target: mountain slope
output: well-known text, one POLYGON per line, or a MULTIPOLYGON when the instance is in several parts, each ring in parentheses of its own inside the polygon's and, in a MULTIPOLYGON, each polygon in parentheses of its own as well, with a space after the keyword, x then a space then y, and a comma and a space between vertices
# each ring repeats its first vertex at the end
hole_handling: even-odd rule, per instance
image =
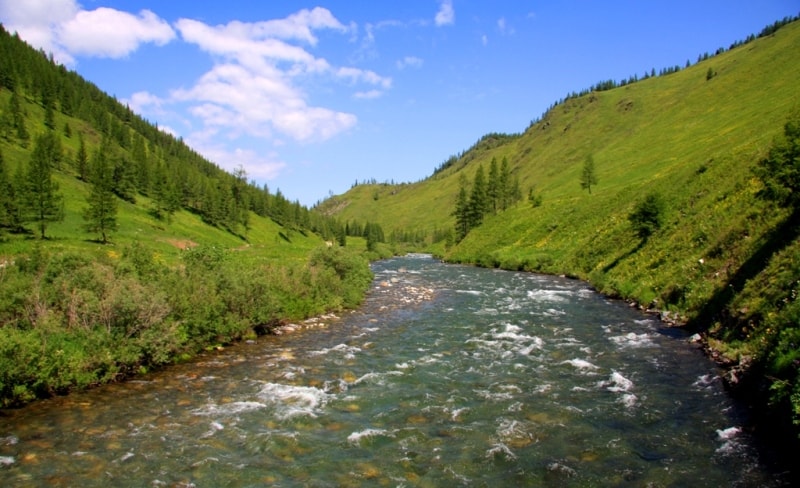
POLYGON ((391 231, 397 227, 427 231, 429 247, 450 261, 571 275, 591 281, 600 291, 653 307, 703 333, 719 359, 731 365, 730 384, 749 385, 748 391, 781 420, 800 422, 800 378, 798 374, 800 334, 795 298, 800 277, 798 227, 790 211, 757 197, 763 183, 752 172, 794 113, 800 112, 800 22, 794 21, 766 35, 681 70, 607 90, 592 91, 557 104, 518 137, 508 137, 496 143, 480 143, 425 181, 406 186, 360 185, 320 206, 343 220, 369 218, 391 231), (519 177, 524 195, 531 187, 542 200, 538 207, 524 201, 497 215, 489 215, 458 244, 445 249, 445 243, 432 243, 432 229, 452 228, 455 199, 462 173, 471 182, 479 165, 486 169, 492 159, 507 159, 514 174, 519 177), (663 203, 661 227, 647 239, 637 234, 628 217, 648 195, 656 195, 663 203), (583 162, 591 155, 599 182, 589 193, 579 185, 583 162))

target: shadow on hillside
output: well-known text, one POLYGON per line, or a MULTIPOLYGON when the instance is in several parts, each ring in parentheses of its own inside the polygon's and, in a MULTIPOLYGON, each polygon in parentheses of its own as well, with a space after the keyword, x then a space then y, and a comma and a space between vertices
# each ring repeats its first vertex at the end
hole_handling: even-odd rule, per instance
POLYGON ((694 331, 704 331, 717 321, 724 321, 730 318, 728 307, 735 297, 743 288, 747 281, 759 274, 767 265, 772 257, 785 248, 800 235, 800 210, 796 210, 779 225, 774 228, 766 235, 764 244, 747 259, 725 285, 717 290, 699 311, 697 315, 687 323, 687 328, 694 331))
POLYGON ((616 267, 621 262, 631 256, 635 254, 643 248, 647 242, 646 237, 639 242, 637 246, 621 255, 612 262, 607 265, 602 269, 603 273, 607 273, 616 267))

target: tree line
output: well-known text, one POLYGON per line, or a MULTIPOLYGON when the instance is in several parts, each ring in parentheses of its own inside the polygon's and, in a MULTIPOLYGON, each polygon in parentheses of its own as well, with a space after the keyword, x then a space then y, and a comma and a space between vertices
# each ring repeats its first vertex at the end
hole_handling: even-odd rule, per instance
MULTIPOLYGON (((681 71, 680 65, 674 65, 657 70, 653 68, 645 71, 641 77, 637 73, 618 81, 613 79, 604 80, 596 83, 588 88, 568 93, 565 97, 555 102, 548 107, 543 116, 554 108, 573 98, 578 98, 593 92, 605 91, 624 86, 658 76, 665 76, 681 71)), ((744 39, 732 43, 727 50, 731 50, 751 42, 757 39, 772 35, 786 25, 800 19, 800 15, 787 16, 764 27, 757 35, 751 34, 744 39)), ((714 56, 726 53, 726 48, 720 46, 713 55, 708 52, 698 55, 697 63, 707 60, 714 56)), ((530 121, 528 130, 543 118, 539 117, 530 121)), ((691 62, 687 58, 684 68, 691 67, 691 62)))
POLYGON ((512 176, 507 159, 505 156, 499 166, 495 157, 491 159, 488 179, 481 163, 478 167, 471 185, 466 175, 462 174, 459 181, 459 188, 453 214, 456 220, 455 229, 456 241, 460 241, 468 234, 470 230, 480 225, 486 215, 493 214, 503 211, 522 198, 518 176, 512 176))

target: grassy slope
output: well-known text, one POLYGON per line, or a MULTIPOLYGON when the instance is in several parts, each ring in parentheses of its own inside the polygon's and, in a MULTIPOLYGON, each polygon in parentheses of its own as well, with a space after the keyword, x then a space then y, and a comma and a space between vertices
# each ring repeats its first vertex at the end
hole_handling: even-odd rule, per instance
MULTIPOLYGON (((312 250, 323 243, 318 235, 288 231, 270 219, 250 213, 250 228, 247 233, 247 241, 224 230, 205 224, 198 216, 184 210, 176 212, 169 222, 156 219, 150 214, 151 202, 147 197, 137 195, 135 205, 118 199, 118 230, 111 234, 111 245, 102 246, 90 241, 98 237, 83 231, 85 221, 82 216, 91 187, 75 177, 73 169, 66 160, 54 175, 65 201, 65 220, 48 224, 46 246, 54 250, 75 250, 106 253, 133 242, 143 243, 163 256, 167 262, 173 262, 180 254, 180 250, 187 245, 207 245, 242 251, 241 258, 305 261, 312 250)), ((36 131, 43 130, 44 113, 40 105, 27 103, 23 106, 28 116, 28 126, 33 135, 27 149, 0 139, 0 149, 11 172, 15 172, 18 166, 29 159, 36 131)), ((90 156, 101 139, 95 130, 83 121, 56 112, 56 127, 60 129, 69 123, 73 136, 61 138, 67 161, 73 159, 79 145, 78 132, 83 133, 90 156)), ((6 236, 5 240, 0 239, 0 259, 29 251, 34 240, 20 236, 6 236)), ((0 96, 0 107, 5 104, 10 94, 4 91, 0 96)))
POLYGON ((747 254, 748 243, 738 239, 746 235, 751 244, 781 217, 753 198, 758 187, 749 170, 762 157, 792 111, 800 110, 800 23, 781 28, 774 36, 760 39, 673 74, 574 99, 555 107, 519 138, 497 148, 484 151, 463 169, 457 165, 421 182, 408 185, 359 185, 335 199, 339 218, 377 221, 388 232, 396 228, 443 228, 453 226, 452 210, 461 170, 471 178, 479 163, 487 170, 490 159, 507 157, 525 192, 533 185, 543 197, 543 206, 533 209, 525 202, 488 220, 448 254, 450 259, 566 273, 597 280, 604 289, 648 301, 672 284, 704 288, 688 295, 701 302, 713 285, 705 280, 736 265, 725 258, 709 263, 707 255, 747 254), (655 190, 669 201, 665 229, 639 252, 633 253, 639 244, 626 219, 637 200, 655 190), (579 174, 586 155, 593 155, 600 183, 590 195, 579 187, 579 174), (709 66, 718 73, 713 79, 705 80, 709 66), (706 264, 700 267, 697 260, 706 256, 706 264), (726 252, 712 252, 722 245, 726 252))
MULTIPOLYGON (((793 363, 799 361, 797 288, 800 281, 798 228, 787 223, 788 213, 755 198, 761 184, 751 173, 791 114, 800 111, 800 23, 792 23, 769 35, 670 75, 652 78, 612 90, 588 94, 556 106, 518 138, 496 148, 482 151, 462 169, 458 164, 422 182, 401 188, 360 186, 334 199, 342 219, 368 219, 380 223, 388 233, 396 226, 429 229, 453 225, 452 211, 461 170, 471 178, 480 163, 487 169, 490 159, 507 157, 525 192, 534 185, 544 201, 535 209, 526 201, 487 220, 460 244, 444 252, 447 260, 571 275, 590 280, 599 290, 681 315, 700 330, 707 330, 710 343, 729 361, 743 368, 755 359, 757 375, 781 379, 770 388, 794 389, 793 408, 796 421, 800 421, 800 381, 793 363), (636 237, 627 219, 635 204, 654 191, 667 201, 665 226, 645 243, 636 237), (579 173, 588 154, 594 157, 599 183, 590 194, 579 187, 579 173), (709 68, 718 74, 707 81, 709 68)), ((772 398, 787 403, 788 394, 772 398)))

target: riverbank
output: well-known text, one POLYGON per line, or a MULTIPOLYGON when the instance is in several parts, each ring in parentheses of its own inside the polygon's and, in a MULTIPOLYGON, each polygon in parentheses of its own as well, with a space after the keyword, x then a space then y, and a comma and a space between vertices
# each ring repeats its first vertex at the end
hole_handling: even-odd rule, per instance
POLYGON ((166 266, 158 262, 149 250, 133 245, 121 253, 99 260, 80 254, 39 252, 15 257, 14 264, 0 269, 0 287, 3 291, 0 306, 0 405, 7 407, 131 377, 154 368, 189 359, 199 351, 250 338, 282 321, 295 321, 359 305, 373 277, 366 259, 359 252, 323 247, 312 253, 306 263, 261 264, 241 263, 219 249, 199 246, 185 251, 181 266, 166 266))

